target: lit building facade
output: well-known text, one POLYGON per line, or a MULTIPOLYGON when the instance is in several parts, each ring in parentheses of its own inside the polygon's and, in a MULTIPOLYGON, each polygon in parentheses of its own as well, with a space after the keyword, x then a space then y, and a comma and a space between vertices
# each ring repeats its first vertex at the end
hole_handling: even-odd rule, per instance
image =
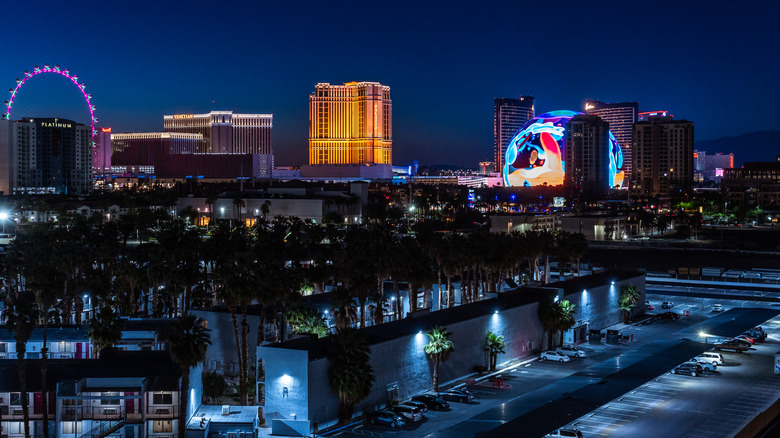
POLYGON ((624 159, 624 173, 628 179, 631 174, 632 148, 632 130, 633 124, 637 122, 639 113, 637 102, 604 103, 597 100, 587 100, 585 106, 586 114, 592 114, 596 115, 609 124, 609 128, 620 145, 624 159))
POLYGON ((652 118, 657 117, 674 117, 669 111, 663 110, 655 110, 657 111, 652 111, 640 112, 638 115, 638 121, 648 121, 652 118))
POLYGON ((724 174, 724 170, 734 168, 734 153, 727 154, 719 153, 709 153, 705 151, 694 151, 694 178, 696 182, 703 182, 708 181, 719 182, 724 174))
POLYGON ((0 131, 0 153, 3 164, 0 164, 0 190, 7 194, 20 193, 40 194, 49 193, 86 194, 92 189, 92 139, 89 127, 69 120, 56 118, 24 118, 20 121, 2 120, 0 131))
POLYGON ((206 140, 201 133, 196 133, 150 132, 152 133, 123 133, 111 134, 111 143, 112 147, 111 166, 112 171, 116 173, 154 173, 154 166, 157 159, 164 155, 173 154, 196 153, 205 148, 206 140))
POLYGON ((633 134, 634 141, 633 156, 634 177, 631 182, 631 190, 640 196, 656 196, 688 199, 692 191, 694 165, 693 160, 694 126, 693 122, 682 120, 674 120, 670 117, 654 117, 647 121, 634 123, 633 134))
POLYGON ((494 172, 503 172, 505 161, 506 150, 509 143, 524 124, 535 117, 534 97, 530 96, 521 96, 517 99, 511 98, 495 98, 494 103, 494 172))
POLYGON ((610 187, 611 182, 609 176, 609 138, 610 124, 595 115, 576 115, 565 126, 565 145, 564 149, 565 163, 565 169, 564 184, 578 191, 596 194, 605 194, 610 187))
POLYGON ((773 208, 777 208, 780 204, 780 154, 775 162, 746 162, 742 168, 735 168, 725 169, 723 179, 721 183, 721 189, 725 199, 730 202, 748 205, 756 205, 773 208))
POLYGON ((164 115, 164 131, 168 132, 196 134, 200 134, 205 140, 203 147, 196 152, 203 153, 267 154, 272 154, 272 136, 273 114, 235 114, 231 111, 213 111, 205 114, 188 114, 164 115))
POLYGON ((332 85, 328 83, 318 83, 309 98, 309 165, 332 164, 392 164, 392 102, 390 96, 390 87, 376 82, 349 82, 342 85, 332 85))
POLYGON ((102 175, 110 171, 111 167, 111 157, 112 153, 111 140, 112 127, 104 127, 98 128, 95 138, 95 145, 93 146, 92 153, 93 171, 94 175, 102 175))

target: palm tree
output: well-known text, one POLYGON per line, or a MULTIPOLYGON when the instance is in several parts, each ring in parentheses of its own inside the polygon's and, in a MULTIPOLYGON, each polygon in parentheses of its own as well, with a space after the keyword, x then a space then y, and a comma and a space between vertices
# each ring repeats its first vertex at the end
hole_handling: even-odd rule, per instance
POLYGON ((17 370, 20 388, 20 395, 23 414, 24 430, 25 438, 30 438, 30 424, 28 404, 28 397, 26 385, 26 367, 25 363, 26 345, 30 338, 35 327, 38 316, 38 311, 35 305, 34 297, 31 293, 25 292, 18 292, 9 296, 7 302, 9 312, 6 326, 14 335, 16 343, 17 359, 17 370))
POLYGON ((364 335, 352 328, 345 328, 340 330, 333 337, 329 346, 327 356, 329 362, 328 375, 329 385, 339 398, 339 423, 346 423, 351 419, 355 403, 364 399, 370 394, 375 378, 370 361, 370 349, 364 335))
POLYGON ((505 345, 504 337, 495 333, 489 330, 486 336, 486 344, 485 351, 487 351, 489 355, 489 370, 494 371, 497 365, 497 358, 498 354, 505 354, 505 345))
POLYGON ((119 343, 122 337, 122 333, 119 321, 118 314, 113 311, 109 306, 104 306, 96 313, 89 323, 88 332, 88 336, 91 340, 93 345, 93 357, 97 358, 103 349, 112 347, 119 343))
POLYGON ((543 327, 547 334, 548 340, 548 344, 547 349, 549 350, 553 348, 553 338, 558 330, 558 316, 556 310, 557 306, 551 295, 541 300, 538 305, 538 317, 543 327))
POLYGON ((571 329, 576 324, 576 320, 573 315, 574 315, 576 306, 567 300, 561 300, 557 303, 558 325, 558 329, 560 332, 560 344, 563 345, 563 340, 565 332, 571 329))
POLYGON ((172 358, 179 366, 182 374, 180 383, 179 424, 179 438, 185 438, 187 414, 189 392, 189 375, 191 369, 204 361, 207 349, 211 342, 209 330, 202 319, 190 314, 185 314, 176 320, 172 330, 167 339, 169 352, 172 358))
POLYGON ((635 307, 638 300, 640 296, 640 293, 636 287, 631 285, 623 287, 620 295, 618 299, 619 310, 623 313, 624 321, 625 325, 629 323, 629 318, 631 313, 635 307))
POLYGON ((429 341, 424 347, 424 351, 433 361, 434 366, 433 373, 433 388, 434 392, 438 392, 439 388, 439 367, 442 362, 446 361, 454 349, 454 343, 450 338, 451 334, 446 329, 446 327, 437 326, 425 333, 428 337, 429 341))

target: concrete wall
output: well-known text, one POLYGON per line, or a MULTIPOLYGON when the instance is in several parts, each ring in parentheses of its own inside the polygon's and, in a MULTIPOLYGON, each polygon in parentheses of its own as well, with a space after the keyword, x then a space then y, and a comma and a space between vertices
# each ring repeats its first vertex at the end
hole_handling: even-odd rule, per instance
MULTIPOLYGON (((543 341, 542 329, 537 316, 538 304, 534 304, 501 311, 448 326, 455 348, 449 359, 440 365, 440 384, 472 373, 475 365, 487 366, 487 356, 484 350, 487 331, 493 331, 505 337, 507 353, 498 357, 498 364, 513 358, 529 356, 532 350, 540 348, 543 341)), ((371 362, 376 378, 370 396, 356 406, 356 413, 375 410, 389 401, 388 389, 397 385, 397 396, 400 401, 432 389, 433 363, 425 354, 423 348, 429 339, 424 333, 431 327, 420 327, 420 333, 371 346, 371 362)), ((328 360, 323 358, 312 362, 309 367, 309 397, 310 421, 317 421, 321 425, 338 417, 338 399, 331 391, 327 381, 328 360)))
MULTIPOLYGON (((265 372, 265 401, 263 415, 268 425, 274 419, 305 420, 309 418, 309 408, 310 404, 321 398, 319 393, 311 391, 310 382, 323 382, 327 385, 327 368, 325 375, 314 381, 309 378, 309 363, 307 351, 279 348, 270 348, 261 346, 257 350, 257 354, 262 361, 265 372)), ((335 397, 328 389, 327 396, 335 397)), ((338 406, 337 398, 334 406, 338 406)))
POLYGON ((564 298, 575 304, 575 317, 578 325, 587 324, 589 329, 601 330, 612 325, 622 322, 622 314, 618 307, 618 300, 622 287, 630 285, 634 285, 641 294, 632 316, 644 313, 645 289, 644 277, 636 277, 621 281, 616 281, 614 285, 609 284, 586 290, 565 295, 564 298))

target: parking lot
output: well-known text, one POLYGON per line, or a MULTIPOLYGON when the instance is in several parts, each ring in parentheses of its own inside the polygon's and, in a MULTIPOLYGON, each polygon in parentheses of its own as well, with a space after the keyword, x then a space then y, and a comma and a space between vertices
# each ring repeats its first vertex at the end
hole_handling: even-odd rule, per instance
MULTIPOLYGON (((466 437, 487 431, 528 413, 540 406, 628 366, 643 361, 648 355, 637 350, 639 346, 677 341, 681 338, 696 338, 696 328, 718 314, 712 311, 712 304, 719 303, 727 310, 745 305, 743 301, 703 299, 688 297, 665 297, 676 304, 672 310, 681 314, 687 309, 691 315, 677 320, 655 320, 641 325, 617 326, 622 334, 634 335, 634 342, 625 342, 620 345, 596 345, 580 344, 590 357, 562 363, 531 360, 501 374, 509 389, 495 389, 487 382, 467 387, 476 397, 470 404, 451 402, 450 410, 444 412, 428 411, 423 420, 394 429, 378 425, 360 425, 353 432, 347 431, 340 436, 411 437, 466 437)), ((775 385, 771 373, 772 356, 779 346, 773 335, 768 342, 745 354, 723 353, 735 358, 717 371, 698 377, 665 374, 639 386, 608 403, 573 421, 588 436, 632 435, 641 436, 657 436, 658 424, 667 425, 670 413, 692 425, 685 435, 730 436, 731 432, 719 435, 709 431, 716 423, 715 431, 732 430, 780 395, 780 385, 775 385), (769 372, 769 381, 755 381, 753 369, 762 369, 764 364, 769 372), (715 421, 710 417, 717 407, 724 409, 715 421), (766 395, 766 400, 745 394, 756 391, 766 395), (728 411, 721 400, 729 400, 728 411), (710 404, 716 405, 701 410, 710 404)), ((664 296, 652 294, 647 296, 659 312, 664 296)), ((747 306, 770 307, 771 303, 755 303, 748 301, 747 306)), ((673 428, 667 435, 679 436, 673 428)))

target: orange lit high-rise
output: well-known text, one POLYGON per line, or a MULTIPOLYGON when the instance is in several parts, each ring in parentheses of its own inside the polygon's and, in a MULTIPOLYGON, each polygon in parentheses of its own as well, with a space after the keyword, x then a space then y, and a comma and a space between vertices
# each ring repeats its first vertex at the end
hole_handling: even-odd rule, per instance
POLYGON ((392 164, 392 103, 390 97, 390 87, 376 82, 349 82, 342 85, 332 85, 328 83, 318 83, 309 99, 309 165, 327 164, 392 164))

